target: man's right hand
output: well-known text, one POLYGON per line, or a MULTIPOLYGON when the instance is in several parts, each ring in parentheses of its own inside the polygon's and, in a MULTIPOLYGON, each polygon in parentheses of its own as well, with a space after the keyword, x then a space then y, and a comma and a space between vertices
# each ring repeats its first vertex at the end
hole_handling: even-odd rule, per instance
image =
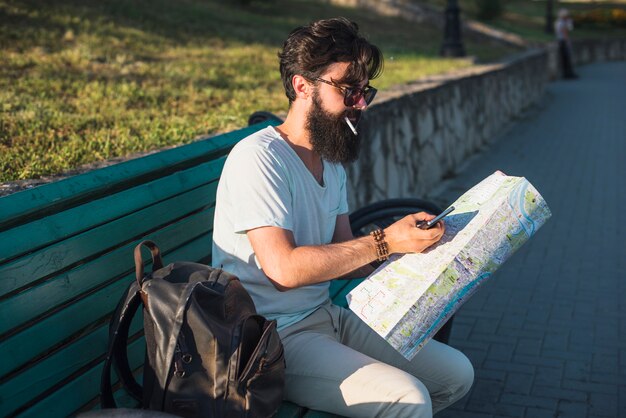
POLYGON ((388 227, 384 231, 386 240, 388 244, 390 253, 420 253, 441 239, 445 231, 444 221, 440 221, 434 226, 429 229, 422 229, 417 226, 418 224, 435 218, 435 216, 424 212, 420 212, 414 214, 408 215, 388 227))

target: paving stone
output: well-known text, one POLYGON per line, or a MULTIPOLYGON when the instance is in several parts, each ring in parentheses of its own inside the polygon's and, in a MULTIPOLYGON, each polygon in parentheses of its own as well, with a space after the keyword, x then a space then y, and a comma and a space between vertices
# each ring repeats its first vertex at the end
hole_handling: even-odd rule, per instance
POLYGON ((475 369, 475 379, 485 380, 489 380, 497 382, 500 384, 504 383, 507 374, 503 371, 495 370, 490 370, 482 368, 475 369))
POLYGON ((474 386, 467 402, 498 404, 503 388, 503 384, 497 381, 489 380, 475 379, 474 386))
MULTIPOLYGON (((622 366, 626 366, 626 348, 620 348, 619 351, 619 364, 622 366)), ((626 321, 624 321, 625 322, 626 324, 626 321)))
POLYGON ((550 315, 549 310, 545 309, 533 309, 528 312, 526 316, 526 320, 533 321, 544 324, 549 320, 550 315))
POLYGON ((508 373, 504 389, 504 393, 510 393, 527 395, 530 394, 534 379, 534 376, 529 374, 513 373, 508 373))
POLYGON ((583 351, 587 352, 590 351, 596 352, 596 347, 592 346, 591 343, 594 339, 593 327, 592 329, 591 327, 587 329, 575 329, 571 330, 569 337, 569 341, 568 350, 575 351, 583 351))
POLYGON ((436 415, 437 418, 494 418, 491 414, 482 413, 466 411, 444 410, 436 415))
POLYGON ((537 366, 548 367, 559 368, 563 366, 565 362, 563 360, 555 358, 548 358, 540 356, 515 355, 513 359, 514 363, 519 364, 535 365, 537 366))
POLYGON ((566 351, 569 344, 568 341, 569 335, 568 331, 551 330, 548 334, 545 335, 543 343, 543 350, 547 350, 566 351))
POLYGON ((616 373, 596 372, 595 370, 591 372, 591 376, 589 381, 595 383, 601 383, 605 384, 616 385, 625 384, 626 382, 624 378, 626 375, 623 371, 621 374, 616 374, 620 371, 617 368, 615 371, 616 373))
POLYGON ((585 361, 569 360, 565 362, 564 377, 570 379, 582 381, 589 381, 591 373, 591 362, 585 361))
POLYGON ((489 414, 493 414, 495 416, 518 417, 523 418, 526 408, 522 406, 505 404, 506 403, 499 403, 479 402, 471 401, 466 405, 466 410, 469 411, 489 414))
POLYGON ((563 374, 563 368, 559 367, 538 367, 534 375, 535 379, 535 385, 551 387, 560 388, 562 380, 563 374))
POLYGON ((514 394, 504 393, 500 398, 501 402, 503 403, 527 407, 532 407, 555 410, 558 403, 558 399, 535 396, 514 394))
POLYGON ((472 331, 471 339, 489 343, 490 347, 495 344, 501 344, 499 345, 507 344, 511 344, 511 340, 510 336, 490 333, 486 333, 478 332, 475 329, 473 333, 472 331))
POLYGON ((586 403, 574 402, 564 400, 560 400, 558 407, 557 412, 559 418, 588 418, 588 407, 586 403))
POLYGON ((549 358, 564 360, 587 361, 591 361, 591 357, 592 357, 590 353, 576 352, 569 351, 563 350, 556 350, 542 349, 542 356, 549 358))
POLYGON ((472 326, 471 326, 464 324, 459 324, 454 321, 453 324, 452 331, 451 329, 451 334, 453 334, 454 338, 461 340, 467 340, 472 330, 472 326))
POLYGON ((559 388, 544 386, 534 385, 531 394, 544 397, 555 398, 561 400, 567 400, 581 402, 587 402, 589 396, 587 392, 582 391, 570 390, 559 388))
POLYGON ((542 343, 542 339, 538 338, 518 338, 517 345, 514 354, 517 355, 538 356, 540 352, 542 343))
MULTIPOLYGON (((454 333, 452 333, 451 338, 451 345, 466 348, 484 351, 486 353, 489 348, 490 343, 483 341, 478 341, 473 339, 465 340, 459 340, 454 338, 454 333)), ((454 324, 453 327, 454 330, 454 324)))
POLYGON ((515 372, 531 374, 535 374, 535 366, 515 364, 511 363, 491 360, 486 360, 483 364, 483 368, 494 370, 499 370, 509 372, 515 372))
POLYGON ((594 354, 593 357, 592 368, 594 371, 611 373, 618 369, 619 360, 617 355, 612 355, 614 356, 603 354, 594 354))
POLYGON ((585 391, 589 392, 590 394, 597 393, 612 395, 617 395, 618 391, 617 387, 613 385, 597 383, 576 381, 574 380, 564 379, 562 382, 562 387, 567 389, 571 389, 585 391))
POLYGON ((590 412, 600 416, 605 416, 614 417, 618 416, 618 409, 619 405, 618 398, 614 396, 604 394, 596 393, 590 393, 590 412))
POLYGON ((507 361, 511 360, 513 356, 513 352, 516 346, 512 344, 508 344, 492 343, 489 349, 488 356, 487 356, 489 360, 507 361))
POLYGON ((625 417, 626 415, 626 385, 622 384, 619 388, 619 397, 618 395, 619 403, 619 416, 621 417, 625 417))
POLYGON ((497 331, 500 321, 500 317, 496 318, 483 318, 480 320, 476 321, 475 326, 474 324, 473 332, 478 333, 482 333, 490 335, 495 333, 497 331))
POLYGON ((544 409, 531 407, 526 409, 525 416, 527 418, 555 418, 555 411, 550 409, 544 409))
POLYGON ((470 348, 466 348, 462 350, 467 357, 475 368, 477 367, 481 367, 485 360, 487 356, 487 350, 479 350, 470 348))

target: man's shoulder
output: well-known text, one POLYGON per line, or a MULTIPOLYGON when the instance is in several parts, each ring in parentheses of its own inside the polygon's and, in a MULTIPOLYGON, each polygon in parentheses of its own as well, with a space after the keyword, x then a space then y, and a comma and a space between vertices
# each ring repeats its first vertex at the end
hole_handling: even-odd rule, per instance
POLYGON ((227 158, 226 167, 237 170, 254 170, 260 167, 264 167, 282 165, 284 161, 289 160, 289 152, 284 148, 288 146, 280 138, 272 126, 268 126, 246 137, 237 143, 229 153, 227 158))
POLYGON ((249 149, 266 150, 270 148, 278 139, 276 132, 273 127, 269 126, 251 134, 243 139, 237 143, 231 152, 239 152, 245 149, 249 149))
POLYGON ((228 158, 231 162, 236 161, 243 164, 250 163, 266 165, 269 164, 273 165, 278 163, 281 164, 286 161, 289 161, 292 157, 290 148, 272 126, 268 126, 246 137, 237 143, 230 152, 228 158))

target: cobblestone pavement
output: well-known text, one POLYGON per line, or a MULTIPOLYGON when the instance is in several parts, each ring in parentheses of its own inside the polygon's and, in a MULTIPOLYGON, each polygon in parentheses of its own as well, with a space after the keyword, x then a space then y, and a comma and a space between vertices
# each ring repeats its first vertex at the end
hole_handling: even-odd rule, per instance
POLYGON ((470 162, 435 198, 447 205, 464 191, 497 169, 511 175, 525 176, 543 194, 554 216, 460 309, 455 318, 450 343, 468 355, 477 371, 474 386, 466 397, 437 416, 453 418, 526 417, 626 417, 626 219, 623 214, 626 209, 626 62, 593 64, 579 68, 580 80, 551 82, 541 109, 515 125, 492 146, 470 162))

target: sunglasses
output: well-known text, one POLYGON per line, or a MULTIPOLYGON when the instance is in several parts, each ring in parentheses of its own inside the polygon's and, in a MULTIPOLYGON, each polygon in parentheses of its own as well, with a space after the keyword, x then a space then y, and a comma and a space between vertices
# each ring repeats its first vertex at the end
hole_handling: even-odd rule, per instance
POLYGON ((314 81, 319 81, 334 87, 340 90, 344 95, 344 102, 345 106, 350 107, 355 106, 362 97, 368 106, 371 103, 377 93, 377 89, 368 85, 362 89, 357 87, 342 87, 331 81, 328 81, 321 78, 315 78, 314 81))

